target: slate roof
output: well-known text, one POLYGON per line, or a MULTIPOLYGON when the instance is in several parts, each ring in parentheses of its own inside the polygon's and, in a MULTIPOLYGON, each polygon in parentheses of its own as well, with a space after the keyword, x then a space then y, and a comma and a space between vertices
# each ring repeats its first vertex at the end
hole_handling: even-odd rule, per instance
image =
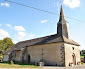
POLYGON ((53 34, 55 35, 52 35, 44 37, 34 39, 30 40, 26 40, 26 41, 19 42, 13 46, 11 47, 12 48, 3 54, 8 54, 13 51, 16 50, 21 50, 25 47, 28 46, 39 45, 44 44, 55 43, 62 42, 74 45, 79 46, 81 46, 79 44, 72 40, 68 39, 64 36, 58 36, 57 34, 53 34))

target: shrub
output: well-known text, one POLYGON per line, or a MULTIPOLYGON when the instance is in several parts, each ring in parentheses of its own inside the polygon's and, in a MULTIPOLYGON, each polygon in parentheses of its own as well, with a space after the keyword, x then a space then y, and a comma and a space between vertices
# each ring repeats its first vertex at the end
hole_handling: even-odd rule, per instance
POLYGON ((11 60, 10 63, 11 65, 15 63, 11 60))
POLYGON ((80 63, 83 64, 83 62, 80 63))

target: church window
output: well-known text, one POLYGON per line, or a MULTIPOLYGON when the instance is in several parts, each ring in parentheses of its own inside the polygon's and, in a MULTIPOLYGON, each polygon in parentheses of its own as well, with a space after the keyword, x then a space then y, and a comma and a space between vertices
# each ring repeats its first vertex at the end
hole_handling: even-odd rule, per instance
POLYGON ((71 48, 74 50, 74 47, 71 48))

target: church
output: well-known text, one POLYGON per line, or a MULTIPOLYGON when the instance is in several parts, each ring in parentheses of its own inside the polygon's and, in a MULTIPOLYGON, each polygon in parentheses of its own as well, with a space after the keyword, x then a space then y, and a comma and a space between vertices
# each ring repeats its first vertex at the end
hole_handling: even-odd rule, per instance
POLYGON ((71 39, 70 36, 68 23, 65 18, 63 10, 63 8, 61 5, 60 11, 60 15, 59 20, 57 24, 57 33, 52 35, 39 38, 28 40, 19 42, 10 48, 10 50, 9 50, 3 54, 3 62, 10 62, 12 60, 17 63, 32 63, 34 64, 40 62, 44 62, 44 65, 62 66, 65 66, 66 67, 72 64, 74 65, 78 65, 80 62, 80 51, 79 47, 80 45, 71 39))

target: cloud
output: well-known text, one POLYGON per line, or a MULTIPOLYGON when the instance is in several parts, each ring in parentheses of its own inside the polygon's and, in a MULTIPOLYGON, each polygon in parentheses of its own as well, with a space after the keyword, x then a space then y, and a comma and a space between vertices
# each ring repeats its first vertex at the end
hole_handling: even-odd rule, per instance
POLYGON ((63 3, 65 5, 70 7, 71 8, 79 7, 80 5, 80 0, 64 0, 63 3))
POLYGON ((25 29, 21 26, 15 26, 14 29, 18 31, 25 31, 25 29))
POLYGON ((2 29, 0 29, 0 39, 2 39, 6 37, 10 37, 9 33, 2 29))
POLYGON ((24 39, 24 38, 27 34, 24 32, 18 32, 18 34, 16 36, 19 41, 24 39))
POLYGON ((3 25, 1 24, 0 24, 1 27, 3 25))
POLYGON ((56 34, 53 32, 51 33, 48 34, 51 35, 56 34))
POLYGON ((33 34, 27 34, 26 39, 25 37, 26 40, 33 39, 37 36, 33 34))
POLYGON ((5 24, 9 27, 11 27, 11 25, 9 24, 5 24))
POLYGON ((14 44, 18 43, 18 41, 14 40, 13 41, 14 44))
POLYGON ((19 33, 15 35, 18 41, 22 41, 32 39, 36 37, 36 35, 32 34, 27 34, 24 32, 17 32, 19 33))
POLYGON ((45 23, 49 21, 47 20, 42 20, 44 21, 40 21, 40 23, 45 23))
POLYGON ((1 6, 10 7, 10 4, 8 3, 0 3, 1 6))

